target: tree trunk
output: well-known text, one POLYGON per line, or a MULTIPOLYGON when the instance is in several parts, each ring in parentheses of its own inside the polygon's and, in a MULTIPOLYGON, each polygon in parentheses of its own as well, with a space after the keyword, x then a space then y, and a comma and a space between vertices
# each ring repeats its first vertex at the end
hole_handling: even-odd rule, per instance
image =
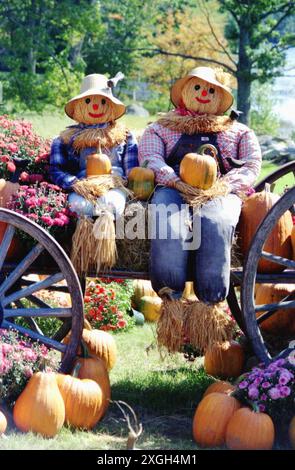
POLYGON ((247 47, 249 44, 249 37, 247 24, 246 20, 245 23, 240 26, 239 53, 239 58, 237 70, 238 91, 237 98, 237 105, 238 109, 244 113, 241 116, 240 121, 248 125, 249 119, 251 100, 251 63, 247 53, 247 47))

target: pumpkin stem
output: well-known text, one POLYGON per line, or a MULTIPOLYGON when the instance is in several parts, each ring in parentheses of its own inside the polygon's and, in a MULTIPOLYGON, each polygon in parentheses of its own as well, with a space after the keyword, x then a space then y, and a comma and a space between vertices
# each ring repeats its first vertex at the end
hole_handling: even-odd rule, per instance
POLYGON ((88 350, 86 343, 82 340, 81 341, 81 346, 82 354, 79 356, 85 359, 89 358, 91 357, 88 350))
POLYGON ((75 378, 78 378, 78 374, 81 367, 81 364, 79 363, 77 363, 74 368, 71 375, 75 378))
POLYGON ((99 139, 98 144, 98 153, 101 154, 102 153, 101 150, 101 142, 99 139))
POLYGON ((148 160, 145 160, 141 166, 143 168, 147 168, 148 166, 148 160))

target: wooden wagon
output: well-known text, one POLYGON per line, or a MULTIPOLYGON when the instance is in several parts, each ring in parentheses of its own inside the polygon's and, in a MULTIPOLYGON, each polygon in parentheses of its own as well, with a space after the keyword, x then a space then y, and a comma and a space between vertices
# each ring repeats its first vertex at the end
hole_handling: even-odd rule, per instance
MULTIPOLYGON (((0 209, 0 222, 6 223, 7 227, 0 246, 0 328, 11 328, 62 353, 61 371, 70 372, 81 339, 83 324, 83 291, 85 287, 85 278, 78 277, 67 254, 54 238, 38 225, 21 215, 7 209, 0 209), (7 255, 16 230, 22 230, 35 239, 35 246, 16 263, 7 262, 7 255), (67 292, 71 299, 71 307, 53 307, 35 294, 44 290, 50 292, 67 292), (50 336, 45 335, 38 324, 37 318, 59 318, 60 327, 50 336), (28 279, 28 274, 47 275, 43 280, 28 279), (64 345, 62 341, 71 329, 70 343, 64 345), (23 318, 21 324, 15 322, 15 318, 23 318)), ((261 334, 259 326, 261 322, 273 315, 278 309, 295 308, 295 291, 278 303, 256 306, 254 292, 256 283, 295 283, 295 261, 278 257, 262 250, 269 234, 279 218, 284 212, 295 206, 295 186, 285 192, 263 220, 256 233, 247 256, 242 266, 231 269, 231 285, 227 301, 232 314, 240 327, 251 343, 254 352, 263 362, 269 362, 271 357, 261 334), (279 274, 257 274, 257 265, 261 257, 275 262, 288 268, 279 274), (257 321, 257 312, 265 312, 261 315, 257 321), (239 300, 236 291, 240 287, 240 296, 239 300)), ((273 190, 279 180, 289 173, 295 177, 295 162, 289 162, 273 172, 256 186, 256 191, 262 191, 268 182, 273 190)), ((113 270, 101 273, 104 278, 149 279, 149 273, 126 270, 113 270)), ((97 277, 97 273, 88 273, 88 277, 97 277)), ((282 354, 288 354, 288 348, 282 354)))

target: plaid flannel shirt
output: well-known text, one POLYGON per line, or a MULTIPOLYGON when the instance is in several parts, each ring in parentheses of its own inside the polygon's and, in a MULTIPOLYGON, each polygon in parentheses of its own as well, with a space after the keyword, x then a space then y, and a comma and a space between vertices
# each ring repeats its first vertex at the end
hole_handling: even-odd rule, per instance
MULTIPOLYGON (((253 131, 246 126, 235 121, 228 130, 217 133, 217 141, 227 174, 223 178, 229 183, 232 193, 246 192, 254 184, 260 172, 261 166, 261 151, 258 140, 253 131), (226 160, 227 157, 237 158, 245 162, 244 167, 230 169, 228 162, 226 160)), ((162 126, 157 123, 152 123, 145 131, 139 143, 139 162, 141 166, 146 161, 148 167, 154 171, 155 175, 155 179, 157 183, 169 186, 179 179, 171 166, 167 165, 166 161, 173 148, 181 136, 181 132, 172 130, 162 126)))
MULTIPOLYGON (((63 142, 59 136, 53 140, 51 147, 50 160, 50 177, 53 182, 65 190, 70 190, 74 182, 78 179, 84 178, 86 175, 86 171, 80 167, 80 156, 78 152, 74 152, 70 145, 63 142)), ((123 177, 127 177, 130 171, 133 167, 138 166, 138 146, 135 136, 129 132, 127 136, 126 142, 111 149, 103 149, 103 151, 111 157, 116 153, 116 159, 120 164, 123 173, 123 177)))

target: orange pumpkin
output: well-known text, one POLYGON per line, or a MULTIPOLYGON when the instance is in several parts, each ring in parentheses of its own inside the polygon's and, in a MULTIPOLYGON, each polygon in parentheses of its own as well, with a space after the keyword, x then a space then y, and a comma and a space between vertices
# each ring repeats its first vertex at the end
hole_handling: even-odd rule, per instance
POLYGON ((111 396, 111 390, 109 376, 106 368, 104 362, 100 359, 96 357, 91 357, 88 353, 87 349, 84 345, 83 350, 83 357, 79 357, 76 361, 74 367, 74 371, 77 367, 79 365, 77 373, 77 378, 84 379, 89 379, 94 381, 100 386, 102 393, 102 401, 103 413, 104 415, 109 405, 110 400, 111 396))
POLYGON ((241 405, 235 398, 222 393, 211 393, 201 400, 197 408, 193 420, 193 436, 196 442, 202 447, 214 447, 223 445, 225 442, 226 429, 229 421, 235 412, 239 409, 241 405))
POLYGON ((6 416, 3 414, 4 413, 0 411, 0 436, 5 433, 7 426, 7 421, 6 416))
POLYGON ((206 155, 202 155, 194 153, 187 153, 183 158, 180 165, 180 178, 186 183, 194 187, 205 190, 211 188, 215 182, 217 178, 217 165, 214 159, 210 156, 206 155))
POLYGON ((221 344, 216 344, 206 351, 205 356, 204 363, 204 367, 207 374, 223 378, 232 377, 238 377, 241 373, 243 368, 245 357, 244 351, 242 347, 238 342, 234 341, 227 341, 221 344))
POLYGON ((154 190, 154 181, 155 179, 154 172, 150 169, 143 167, 135 167, 130 170, 128 177, 128 187, 134 194, 137 199, 142 200, 148 200, 153 192, 154 190))
POLYGON ((91 154, 87 156, 86 171, 87 177, 103 175, 108 174, 110 174, 112 170, 112 166, 111 162, 109 158, 106 154, 101 153, 101 149, 99 146, 98 153, 91 154))
MULTIPOLYGON (((253 194, 244 201, 238 226, 240 250, 245 257, 259 225, 269 211, 278 200, 280 196, 268 191, 264 191, 253 194)), ((286 211, 277 222, 264 245, 264 251, 286 258, 291 259, 292 255, 291 233, 293 226, 292 219, 290 211, 286 211)), ((264 259, 260 259, 258 266, 258 272, 263 273, 278 273, 284 270, 284 266, 282 266, 264 259)))
POLYGON ((230 394, 236 389, 236 387, 230 383, 225 381, 217 381, 213 383, 206 389, 206 390, 203 396, 203 398, 208 395, 212 393, 221 393, 229 395, 230 394))
MULTIPOLYGON (((260 327, 263 331, 280 336, 294 336, 295 332, 295 308, 291 308, 287 309, 279 309, 269 318, 261 323, 260 327)), ((256 304, 258 305, 276 303, 280 302, 285 297, 291 294, 295 291, 295 284, 260 284, 257 289, 256 296, 256 304)), ((261 316, 263 312, 258 312, 257 317, 261 316)))
POLYGON ((257 413, 247 408, 241 408, 234 413, 229 422, 226 431, 226 444, 229 449, 234 450, 268 450, 272 449, 274 441, 275 433, 274 425, 270 417, 264 413, 257 413))
POLYGON ((293 449, 295 449, 295 416, 294 416, 291 421, 289 427, 289 438, 293 449))
POLYGON ((25 388, 16 401, 13 411, 13 417, 16 425, 21 431, 26 432, 32 431, 41 434, 46 437, 52 437, 56 435, 64 424, 65 414, 65 406, 57 384, 56 373, 36 372, 30 379, 25 388))

